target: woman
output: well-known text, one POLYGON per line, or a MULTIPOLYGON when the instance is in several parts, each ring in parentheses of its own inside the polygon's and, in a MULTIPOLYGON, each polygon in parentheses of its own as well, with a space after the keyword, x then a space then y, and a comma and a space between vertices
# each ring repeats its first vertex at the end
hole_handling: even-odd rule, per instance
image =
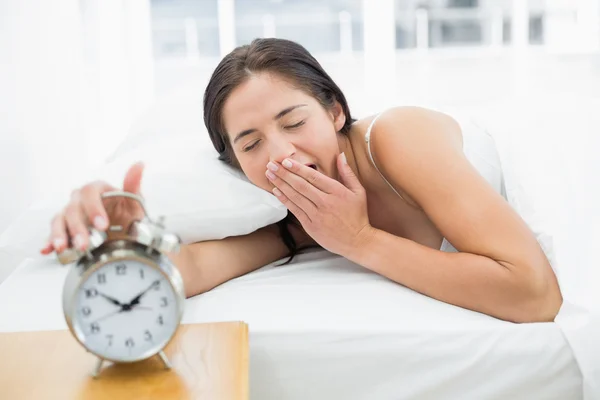
MULTIPOLYGON (((459 124, 447 114, 415 107, 398 107, 358 121, 352 118, 344 95, 313 57, 300 44, 280 39, 257 39, 249 45, 238 47, 222 60, 212 75, 204 96, 204 118, 211 139, 222 160, 241 169, 253 184, 274 194, 290 211, 288 218, 274 226, 269 226, 247 235, 186 245, 179 254, 170 256, 180 269, 185 281, 187 295, 192 296, 296 252, 298 247, 316 244, 416 291, 442 301, 513 322, 553 321, 563 301, 555 275, 545 254, 529 228, 498 191, 489 184, 463 153, 463 137, 459 124)), ((106 230, 108 221, 125 221, 140 215, 141 211, 135 202, 125 199, 100 200, 100 193, 116 189, 103 182, 93 182, 73 192, 71 201, 53 221, 51 238, 41 253, 62 252, 70 243, 82 249, 87 246, 87 225, 106 230)), ((143 165, 136 164, 126 174, 123 190, 139 193, 143 165)))

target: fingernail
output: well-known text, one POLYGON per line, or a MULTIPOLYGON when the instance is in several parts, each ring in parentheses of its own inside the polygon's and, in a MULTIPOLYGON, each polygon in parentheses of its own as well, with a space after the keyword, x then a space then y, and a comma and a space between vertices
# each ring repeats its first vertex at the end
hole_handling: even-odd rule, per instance
POLYGON ((277 188, 273 188, 273 192, 276 196, 280 197, 282 194, 282 192, 277 188))
POLYGON ((286 168, 290 168, 292 167, 292 163, 289 159, 285 159, 282 163, 282 165, 286 167, 286 168))
POLYGON ((271 180, 274 180, 276 177, 272 172, 267 170, 266 172, 266 176, 271 180))
POLYGON ((278 170, 278 166, 272 162, 270 162, 267 164, 267 168, 271 170, 272 171, 276 171, 278 170))
POLYGON ((75 237, 73 242, 76 248, 81 249, 82 249, 83 245, 83 236, 82 238, 81 234, 77 234, 75 237))
POLYGON ((347 160, 344 152, 342 152, 341 154, 341 158, 344 165, 345 163, 347 166, 347 160))
POLYGON ((94 224, 97 229, 104 230, 106 227, 106 219, 101 216, 96 216, 94 219, 94 224))
POLYGON ((57 249, 61 248, 64 244, 64 240, 61 238, 56 238, 58 239, 54 239, 53 243, 53 247, 56 249, 57 249))

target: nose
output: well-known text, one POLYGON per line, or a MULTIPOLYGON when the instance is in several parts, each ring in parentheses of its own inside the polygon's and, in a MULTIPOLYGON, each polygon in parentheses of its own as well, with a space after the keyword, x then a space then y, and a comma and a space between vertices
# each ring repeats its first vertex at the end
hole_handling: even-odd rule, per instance
POLYGON ((295 153, 296 149, 293 143, 287 138, 283 135, 273 135, 269 141, 269 157, 270 161, 275 161, 280 163, 286 158, 292 157, 295 153))

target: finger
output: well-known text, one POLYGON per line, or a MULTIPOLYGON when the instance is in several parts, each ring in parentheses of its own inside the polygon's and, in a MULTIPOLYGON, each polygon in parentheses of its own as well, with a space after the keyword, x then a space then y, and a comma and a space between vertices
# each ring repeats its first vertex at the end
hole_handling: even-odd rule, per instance
POLYGON ((348 164, 346 158, 345 154, 342 152, 338 157, 337 161, 337 165, 341 180, 344 185, 353 192, 358 193, 364 189, 360 181, 348 164))
POLYGON ((67 207, 65 211, 65 220, 68 232, 72 240, 73 247, 83 251, 87 247, 88 237, 88 231, 86 225, 86 218, 83 209, 78 201, 72 201, 67 207))
POLYGON ((298 220, 302 225, 306 225, 307 223, 311 222, 311 220, 307 213, 287 198, 276 186, 273 190, 274 195, 285 205, 287 209, 295 215, 298 220))
POLYGON ((115 188, 104 182, 95 182, 97 183, 90 184, 81 189, 81 203, 87 220, 91 221, 95 228, 102 231, 107 230, 109 219, 101 195, 103 192, 115 190, 115 188))
MULTIPOLYGON (((280 164, 273 162, 269 162, 267 166, 267 177, 274 183, 280 180, 295 189, 295 191, 301 194, 310 200, 314 205, 319 206, 323 200, 323 196, 327 194, 316 187, 307 180, 296 174, 283 168, 280 164), (274 179, 272 175, 275 175, 274 179)), ((311 171, 316 172, 307 166, 311 171)))
POLYGON ((337 181, 323 174, 316 170, 291 159, 284 159, 281 164, 284 168, 284 170, 288 171, 302 178, 316 188, 323 192, 330 194, 338 190, 343 186, 337 181))
POLYGON ((131 167, 127 172, 123 184, 123 191, 136 194, 139 194, 141 190, 141 181, 144 168, 144 164, 142 162, 138 162, 131 167))
MULTIPOLYGON (((288 183, 276 175, 271 171, 267 169, 266 175, 273 185, 277 188, 289 199, 296 205, 302 209, 307 214, 316 212, 317 206, 303 193, 298 191, 288 183)), ((305 180, 304 184, 310 187, 305 180)), ((314 187, 311 189, 316 190, 314 187)), ((295 178, 299 179, 298 177, 295 178)))
POLYGON ((68 238, 66 230, 66 226, 64 217, 63 213, 58 213, 53 219, 51 225, 51 233, 50 240, 52 248, 58 253, 62 252, 67 246, 68 242, 68 238))
POLYGON ((54 249, 54 247, 51 242, 48 242, 44 248, 40 249, 40 253, 44 255, 50 254, 54 249))

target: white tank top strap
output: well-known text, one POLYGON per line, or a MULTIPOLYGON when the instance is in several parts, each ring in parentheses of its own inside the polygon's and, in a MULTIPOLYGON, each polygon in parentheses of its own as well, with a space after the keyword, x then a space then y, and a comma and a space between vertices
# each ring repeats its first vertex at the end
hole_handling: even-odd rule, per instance
POLYGON ((440 248, 441 251, 446 252, 458 252, 458 250, 445 238, 444 237, 441 245, 440 248))
POLYGON ((376 164, 371 150, 371 132, 374 125, 376 121, 383 113, 383 111, 374 117, 367 129, 365 136, 365 140, 367 144, 368 153, 372 164, 382 178, 395 193, 402 199, 406 201, 394 187, 386 178, 379 169, 376 164))

